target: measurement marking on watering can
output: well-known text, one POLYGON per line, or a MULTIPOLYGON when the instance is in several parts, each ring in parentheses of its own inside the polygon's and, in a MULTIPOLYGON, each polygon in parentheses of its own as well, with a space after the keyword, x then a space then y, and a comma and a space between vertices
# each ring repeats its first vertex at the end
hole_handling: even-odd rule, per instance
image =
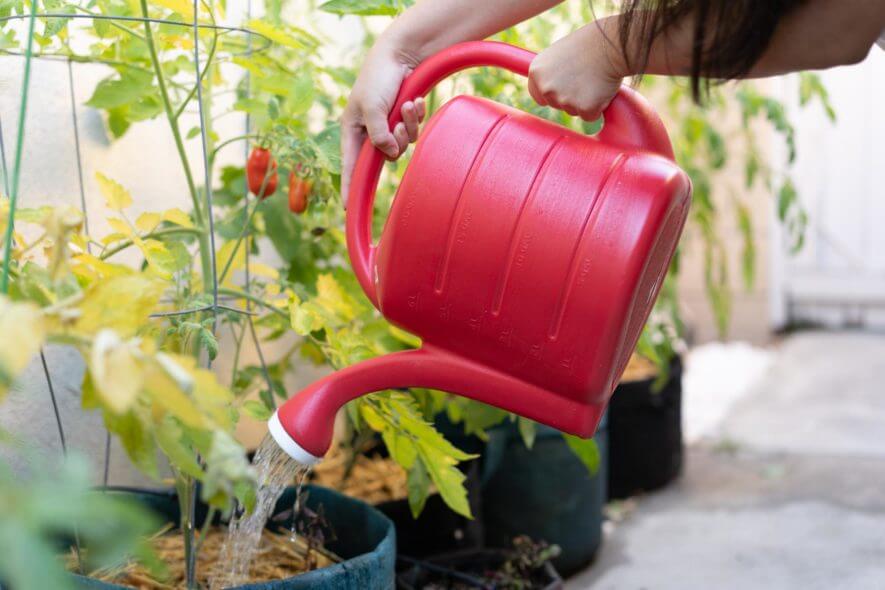
POLYGON ((566 136, 559 136, 551 143, 536 170, 527 192, 522 201, 508 241, 509 245, 509 250, 503 270, 496 285, 492 308, 492 316, 500 315, 505 290, 513 267, 522 265, 525 261, 532 239, 532 234, 521 235, 520 240, 516 239, 522 224, 523 215, 538 189, 542 175, 548 161, 566 136))
POLYGON ((400 224, 401 228, 405 229, 408 225, 412 214, 416 199, 413 193, 410 194, 404 206, 402 214, 400 216, 400 224))
POLYGON ((621 153, 613 160, 594 194, 586 215, 583 221, 569 261, 567 278, 563 285, 557 302, 548 333, 548 339, 556 340, 560 330, 568 299, 575 286, 582 285, 586 282, 592 262, 590 257, 584 257, 579 264, 578 255, 584 242, 588 237, 588 225, 607 186, 614 173, 623 166, 630 156, 621 153))
POLYGON ((495 136, 511 116, 502 114, 487 131, 476 154, 473 159, 460 187, 448 225, 448 233, 446 239, 446 249, 436 274, 436 279, 434 289, 437 294, 442 294, 449 269, 451 257, 455 248, 463 203, 462 197, 465 188, 472 177, 477 166, 485 156, 495 136))

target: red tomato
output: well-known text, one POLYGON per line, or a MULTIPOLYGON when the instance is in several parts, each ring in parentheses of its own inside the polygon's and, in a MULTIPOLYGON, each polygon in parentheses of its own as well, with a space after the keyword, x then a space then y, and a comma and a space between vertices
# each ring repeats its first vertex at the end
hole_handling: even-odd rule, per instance
POLYGON ((256 146, 252 151, 247 161, 246 172, 248 188, 254 194, 263 199, 273 194, 277 190, 278 180, 277 165, 269 150, 265 148, 256 146))
POLYGON ((290 173, 289 180, 289 189, 288 193, 289 207, 292 212, 298 214, 302 214, 306 209, 308 205, 308 198, 312 188, 312 181, 299 177, 294 173, 290 173))

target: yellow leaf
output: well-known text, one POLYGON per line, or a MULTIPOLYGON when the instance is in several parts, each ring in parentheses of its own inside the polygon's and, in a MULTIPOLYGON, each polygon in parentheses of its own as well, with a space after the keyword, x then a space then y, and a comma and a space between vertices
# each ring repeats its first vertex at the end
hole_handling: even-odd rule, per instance
POLYGON ((119 218, 107 218, 108 225, 113 229, 116 234, 122 235, 126 238, 131 237, 133 233, 132 229, 128 223, 124 220, 119 218))
POLYGON ((234 253, 235 246, 237 246, 237 241, 233 240, 225 243, 219 250, 216 256, 216 266, 219 277, 225 268, 229 266, 224 282, 226 283, 231 281, 232 274, 237 270, 245 267, 246 255, 246 247, 244 242, 239 243, 239 246, 234 253))
POLYGON ((320 274, 317 280, 317 300, 320 305, 328 311, 333 313, 342 319, 349 320, 353 318, 355 313, 352 305, 348 300, 349 298, 335 278, 330 274, 320 274))
POLYGON ((233 393, 218 382, 215 374, 205 369, 197 369, 194 374, 195 381, 194 398, 201 409, 219 426, 226 429, 233 428, 234 424, 231 409, 234 399, 233 393))
POLYGON ((162 219, 161 215, 159 213, 151 212, 147 212, 140 215, 135 221, 135 225, 138 230, 145 233, 153 230, 161 223, 162 219))
POLYGON ((0 355, 0 398, 2 398, 19 373, 26 367, 30 360, 39 350, 46 335, 46 323, 39 308, 29 303, 15 303, 0 295, 0 355))
POLYGON ((152 399, 184 423, 192 427, 199 428, 205 426, 205 421, 202 414, 194 401, 178 388, 163 387, 152 390, 152 399))
POLYGON ((188 21, 192 21, 194 17, 193 4, 187 0, 151 0, 151 3, 168 9, 175 13, 179 14, 188 21))
POLYGON ((114 210, 120 211, 132 205, 132 197, 128 190, 115 181, 107 177, 100 172, 96 172, 96 177, 99 187, 108 207, 114 210))
POLYGON ((80 307, 80 316, 75 326, 77 332, 85 334, 94 334, 104 328, 111 328, 124 338, 131 337, 146 323, 149 315, 155 308, 165 289, 165 282, 140 274, 130 274, 110 278, 91 285, 86 291, 80 307))
POLYGON ((129 234, 125 234, 117 232, 114 232, 103 237, 100 241, 105 246, 112 244, 116 242, 128 239, 129 234))
POLYGON ((294 331, 300 335, 305 336, 323 327, 322 317, 316 314, 309 302, 304 305, 297 296, 293 294, 289 303, 290 324, 294 331))
POLYGON ((249 29, 268 38, 276 44, 286 46, 295 49, 302 49, 306 46, 300 40, 286 32, 277 26, 271 24, 262 20, 249 20, 246 26, 249 29))
POLYGON ((279 272, 271 266, 257 262, 250 262, 249 267, 250 273, 254 276, 261 276, 275 280, 279 278, 279 272))
POLYGON ((205 425, 205 421, 200 410, 188 394, 177 386, 177 382, 162 368, 156 363, 145 372, 145 389, 158 410, 164 410, 191 427, 200 428, 205 425))
POLYGON ((89 367, 92 382, 96 392, 110 410, 119 415, 130 409, 135 402, 141 389, 143 380, 141 368, 128 344, 121 339, 113 330, 103 329, 97 333, 94 339, 90 356, 89 367))
POLYGON ((100 259, 93 255, 86 253, 82 253, 72 257, 73 264, 72 271, 79 276, 91 279, 101 278, 105 278, 122 275, 132 274, 134 272, 130 268, 124 265, 109 263, 100 259))
POLYGON ((176 269, 176 260, 172 254, 163 243, 157 240, 150 239, 143 241, 139 241, 138 244, 144 255, 149 265, 157 274, 163 278, 170 278, 176 269))
POLYGON ((387 424, 378 412, 368 403, 361 403, 359 406, 360 413, 363 419, 364 419, 371 429, 377 432, 383 432, 387 426, 387 424))
POLYGON ((71 242, 81 250, 85 252, 87 250, 88 240, 87 236, 81 233, 77 233, 71 237, 71 242))
POLYGON ((180 209, 176 208, 172 208, 163 212, 162 217, 163 220, 183 227, 190 228, 194 227, 193 223, 189 215, 180 209))

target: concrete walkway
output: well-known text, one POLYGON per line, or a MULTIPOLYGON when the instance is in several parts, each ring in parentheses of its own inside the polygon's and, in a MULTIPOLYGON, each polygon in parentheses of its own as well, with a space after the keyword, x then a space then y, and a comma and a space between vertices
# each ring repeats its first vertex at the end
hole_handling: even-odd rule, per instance
MULTIPOLYGON (((689 448, 683 478, 665 490, 611 506, 605 542, 595 565, 568 582, 568 589, 660 590, 727 589, 885 589, 885 335, 808 333, 792 336, 776 348, 766 371, 742 392, 719 395, 721 407, 699 414, 691 408, 716 406, 717 384, 711 380, 706 388, 696 378, 686 396, 686 419, 705 420, 705 427, 689 448)), ((711 357, 700 352, 689 359, 689 376, 707 373, 727 382, 742 377, 698 365, 711 357)), ((687 424, 686 431, 697 432, 695 425, 687 424)))

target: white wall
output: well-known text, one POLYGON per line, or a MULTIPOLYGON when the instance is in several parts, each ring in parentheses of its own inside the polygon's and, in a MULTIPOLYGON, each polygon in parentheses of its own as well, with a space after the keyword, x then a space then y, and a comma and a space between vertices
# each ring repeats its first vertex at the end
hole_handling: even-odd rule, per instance
POLYGON ((836 124, 831 123, 819 107, 799 109, 796 98, 797 77, 789 77, 782 82, 781 91, 790 109, 790 118, 796 124, 798 157, 793 174, 802 201, 808 212, 809 222, 805 247, 796 255, 787 254, 779 228, 774 223, 771 269, 772 296, 771 301, 772 318, 776 327, 789 322, 812 322, 835 326, 853 325, 875 328, 885 328, 885 163, 885 52, 875 46, 866 60, 858 66, 836 68, 820 73, 837 114, 836 124))

